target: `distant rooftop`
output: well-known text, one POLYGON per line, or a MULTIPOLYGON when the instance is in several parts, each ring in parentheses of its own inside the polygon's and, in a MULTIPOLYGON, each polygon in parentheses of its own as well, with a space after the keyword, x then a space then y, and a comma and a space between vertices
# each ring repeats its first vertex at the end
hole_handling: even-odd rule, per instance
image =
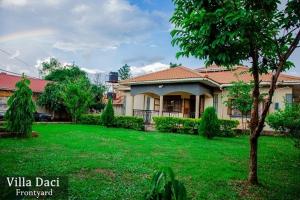
MULTIPOLYGON (((16 89, 15 87, 16 83, 20 81, 22 77, 18 75, 9 74, 7 73, 1 72, 0 75, 0 90, 14 91, 16 89)), ((27 77, 30 81, 30 87, 32 91, 36 93, 40 93, 43 92, 45 87, 49 81, 48 81, 41 79, 29 77, 27 77)))

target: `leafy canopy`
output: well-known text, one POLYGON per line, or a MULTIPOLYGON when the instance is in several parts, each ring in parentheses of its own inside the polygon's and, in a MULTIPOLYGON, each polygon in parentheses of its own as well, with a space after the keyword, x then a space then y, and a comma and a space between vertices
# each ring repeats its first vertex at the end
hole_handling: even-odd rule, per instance
POLYGON ((73 80, 83 78, 87 80, 88 80, 88 78, 86 72, 82 71, 78 66, 74 65, 69 65, 71 66, 66 66, 62 68, 60 68, 53 70, 47 75, 45 77, 46 80, 54 81, 58 82, 62 82, 68 80, 73 80))
POLYGON ((47 84, 43 92, 39 97, 37 101, 37 103, 39 106, 43 106, 48 109, 54 111, 58 111, 64 108, 64 104, 63 99, 61 94, 62 90, 62 85, 58 83, 53 82, 47 84))
POLYGON ((7 129, 12 132, 16 133, 17 135, 22 137, 27 136, 31 133, 32 129, 32 124, 34 120, 35 105, 32 99, 32 92, 30 88, 29 89, 30 82, 27 78, 26 80, 24 74, 22 78, 16 85, 16 90, 13 94, 8 100, 8 107, 9 107, 5 114, 5 118, 7 121, 7 129))
POLYGON ((91 87, 89 82, 85 79, 81 78, 77 80, 69 80, 64 83, 63 88, 62 97, 64 101, 64 103, 68 111, 72 118, 72 121, 76 123, 77 121, 83 113, 87 111, 91 103, 92 99, 91 87))
POLYGON ((118 71, 118 73, 120 77, 121 80, 129 79, 131 77, 131 73, 130 66, 126 64, 125 65, 121 67, 118 71))
POLYGON ((272 128, 283 133, 285 133, 294 138, 296 143, 295 144, 296 147, 300 148, 300 104, 286 104, 284 110, 280 110, 273 113, 268 116, 266 120, 268 124, 272 128))
POLYGON ((238 82, 233 82, 231 86, 226 89, 228 92, 227 96, 228 100, 224 102, 226 106, 230 107, 239 111, 243 114, 241 115, 246 115, 250 112, 252 108, 253 100, 251 94, 253 88, 253 84, 251 83, 246 83, 242 81, 236 81, 238 82))
MULTIPOLYGON (((282 56, 289 56, 287 50, 289 45, 293 45, 293 39, 296 37, 294 32, 300 25, 300 4, 298 0, 292 0, 287 3, 284 9, 279 9, 280 0, 256 0, 252 1, 244 0, 229 0, 225 1, 215 0, 173 0, 175 7, 175 11, 170 21, 176 26, 171 32, 172 38, 172 44, 180 47, 180 51, 177 53, 177 57, 184 56, 194 56, 200 59, 205 59, 207 65, 214 64, 230 67, 245 61, 254 56, 258 57, 259 73, 266 73, 270 70, 274 70, 277 68, 276 63, 280 62, 282 56)), ((282 71, 286 70, 293 66, 291 62, 285 62, 282 71)))

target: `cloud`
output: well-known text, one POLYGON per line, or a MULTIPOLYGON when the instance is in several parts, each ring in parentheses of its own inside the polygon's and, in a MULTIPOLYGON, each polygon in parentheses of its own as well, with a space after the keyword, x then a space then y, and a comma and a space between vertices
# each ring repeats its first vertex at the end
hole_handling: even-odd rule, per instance
POLYGON ((84 67, 80 68, 82 70, 88 73, 89 74, 95 74, 100 73, 104 73, 104 71, 97 69, 93 68, 95 69, 87 68, 82 68, 84 67))
POLYGON ((1 0, 0 3, 0 5, 4 7, 17 6, 21 6, 21 7, 26 5, 28 3, 27 0, 1 0))
POLYGON ((158 71, 162 70, 167 69, 170 67, 168 64, 160 63, 161 62, 156 62, 148 65, 142 66, 133 66, 130 68, 133 75, 134 76, 142 75, 145 74, 158 71))
POLYGON ((14 59, 18 57, 20 55, 20 51, 18 50, 16 50, 16 52, 10 56, 10 59, 14 59))

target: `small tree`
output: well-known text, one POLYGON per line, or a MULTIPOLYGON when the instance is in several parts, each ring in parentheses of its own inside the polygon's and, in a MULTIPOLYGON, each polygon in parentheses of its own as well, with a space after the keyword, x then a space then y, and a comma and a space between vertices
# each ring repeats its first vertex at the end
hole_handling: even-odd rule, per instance
POLYGON ((214 64, 224 66, 230 69, 233 65, 238 65, 245 61, 251 62, 249 73, 252 75, 254 88, 252 93, 253 103, 251 112, 250 129, 250 152, 249 173, 248 180, 250 184, 258 184, 257 169, 257 161, 258 139, 263 130, 267 114, 270 107, 278 79, 281 73, 288 70, 295 65, 288 59, 298 47, 300 39, 300 7, 299 0, 279 1, 261 0, 257 1, 243 0, 228 0, 224 1, 214 0, 209 1, 189 0, 173 0, 175 6, 175 10, 171 20, 174 25, 174 29, 171 33, 172 37, 172 44, 179 46, 180 50, 177 54, 177 57, 184 56, 194 56, 197 58, 206 60, 206 65, 214 64), (259 112, 260 87, 263 74, 267 74, 271 74, 269 89, 264 108, 259 112))
POLYGON ((91 103, 92 97, 92 95, 90 85, 84 78, 79 78, 81 79, 74 81, 75 80, 70 81, 72 80, 67 81, 64 85, 64 89, 62 93, 62 97, 64 101, 64 103, 68 111, 72 118, 72 121, 76 123, 79 118, 83 113, 87 111, 91 103))
POLYGON ((16 90, 13 95, 9 98, 8 103, 9 109, 6 111, 5 118, 7 121, 7 128, 9 131, 17 133, 18 136, 24 137, 29 136, 32 130, 32 124, 34 120, 35 105, 32 99, 32 91, 29 87, 30 83, 30 81, 23 75, 21 80, 16 84, 16 90))
POLYGON ((207 107, 209 108, 206 108, 201 119, 199 127, 199 134, 205 136, 209 139, 212 139, 220 130, 220 126, 218 118, 216 114, 216 110, 212 107, 207 107))
POLYGON ((271 114, 267 117, 266 121, 270 127, 282 133, 286 134, 291 137, 295 140, 295 146, 299 148, 300 148, 300 105, 298 104, 286 104, 285 108, 284 110, 280 110, 276 112, 271 114))
POLYGON ((112 101, 110 98, 102 114, 101 115, 101 122, 104 126, 111 127, 114 125, 114 112, 113 108, 112 101))
POLYGON ((131 77, 131 73, 130 66, 126 64, 125 65, 121 67, 118 71, 118 73, 120 77, 121 80, 129 79, 131 77))
POLYGON ((227 107, 230 107, 237 110, 241 113, 242 117, 242 124, 244 129, 246 128, 244 125, 244 117, 248 115, 250 112, 252 107, 253 101, 251 94, 253 87, 254 86, 250 83, 246 83, 242 81, 237 81, 239 82, 233 82, 231 86, 227 88, 228 93, 227 96, 228 100, 224 102, 227 107))

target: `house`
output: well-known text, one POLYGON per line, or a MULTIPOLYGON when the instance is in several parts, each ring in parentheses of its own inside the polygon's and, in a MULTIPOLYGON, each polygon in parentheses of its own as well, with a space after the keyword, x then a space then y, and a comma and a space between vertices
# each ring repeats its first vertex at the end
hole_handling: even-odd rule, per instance
MULTIPOLYGON (((124 97, 124 103, 125 115, 132 116, 139 116, 144 117, 146 123, 152 123, 152 116, 168 116, 194 118, 199 118, 206 107, 213 106, 216 110, 219 118, 228 119, 233 118, 241 120, 241 114, 236 110, 226 107, 223 102, 227 100, 227 93, 226 88, 232 85, 232 82, 241 80, 245 82, 250 82, 252 78, 248 67, 244 66, 236 66, 230 70, 219 66, 213 65, 206 68, 192 69, 185 67, 180 67, 172 68, 140 76, 120 82, 122 86, 119 90, 121 91, 124 97)), ((296 102, 300 103, 300 77, 291 76, 285 74, 281 74, 278 80, 277 88, 274 94, 273 103, 270 108, 269 112, 284 108, 286 102, 296 102)), ((271 74, 261 75, 261 93, 267 93, 271 78, 271 74)), ((263 101, 260 106, 260 111, 263 108, 263 101)))
MULTIPOLYGON (((8 99, 13 93, 16 89, 15 86, 17 82, 21 80, 22 77, 17 75, 1 72, 0 75, 0 112, 4 112, 8 109, 7 105, 7 101, 8 99)), ((49 81, 44 80, 36 78, 33 78, 29 77, 30 83, 30 87, 33 93, 33 100, 36 101, 38 97, 39 94, 43 92, 45 87, 49 81)), ((37 106, 37 112, 47 112, 44 108, 37 106)))

